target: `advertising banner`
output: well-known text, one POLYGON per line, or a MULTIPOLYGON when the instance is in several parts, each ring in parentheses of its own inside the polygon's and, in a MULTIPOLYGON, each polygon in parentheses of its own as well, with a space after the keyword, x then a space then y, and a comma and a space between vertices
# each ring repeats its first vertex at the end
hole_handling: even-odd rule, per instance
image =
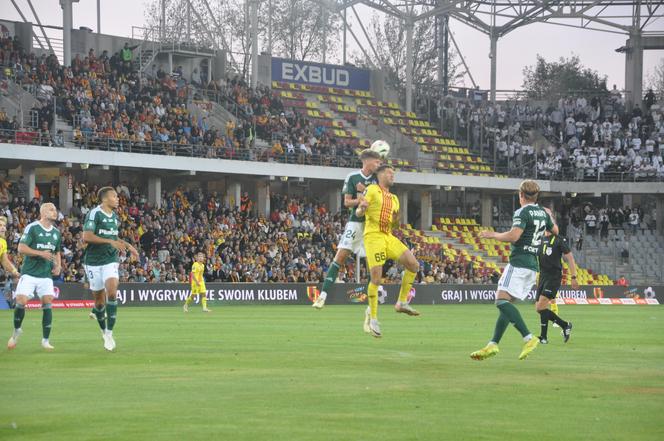
MULTIPOLYGON (((309 305, 320 295, 320 285, 300 283, 296 284, 206 283, 208 301, 226 304, 309 305)), ((576 290, 566 286, 559 291, 558 303, 565 304, 592 305, 656 305, 664 302, 664 286, 602 287, 584 286, 576 290)), ((485 304, 494 302, 496 289, 495 285, 415 285, 408 296, 413 304, 485 304)), ((191 292, 188 284, 149 283, 122 283, 117 296, 121 306, 150 306, 182 304, 191 292)), ((56 290, 55 307, 91 307, 91 294, 80 284, 67 284, 59 284, 56 290)), ((350 284, 335 284, 328 296, 326 304, 334 305, 361 304, 367 302, 366 285, 350 284)), ((379 291, 379 302, 389 304, 396 302, 399 290, 399 285, 387 285, 379 291)), ((533 289, 525 301, 534 301, 536 293, 533 289)), ((34 300, 31 304, 38 305, 34 300)))
POLYGON ((313 86, 320 86, 349 89, 366 91, 370 91, 370 71, 365 69, 360 69, 355 67, 334 65, 311 62, 290 60, 273 57, 271 61, 271 73, 273 81, 285 82, 303 84, 313 86))

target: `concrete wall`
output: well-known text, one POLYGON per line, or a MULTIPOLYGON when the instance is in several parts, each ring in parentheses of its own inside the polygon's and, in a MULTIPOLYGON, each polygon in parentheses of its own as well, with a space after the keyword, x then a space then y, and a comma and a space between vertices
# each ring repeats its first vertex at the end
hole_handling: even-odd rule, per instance
MULTIPOLYGON (((72 58, 79 54, 82 59, 86 56, 91 48, 95 50, 95 54, 98 56, 102 54, 103 50, 107 50, 109 57, 120 50, 126 42, 133 46, 141 43, 141 40, 133 40, 129 38, 115 36, 104 34, 98 34, 87 30, 73 29, 71 46, 72 52, 72 58)), ((137 52, 133 53, 136 57, 137 52)))
POLYGON ((264 54, 266 55, 259 55, 258 60, 258 83, 265 85, 271 85, 271 55, 264 54))
POLYGON ((32 31, 33 28, 31 23, 17 22, 2 20, 0 20, 0 25, 4 26, 7 30, 11 37, 17 36, 20 43, 23 48, 29 50, 27 51, 32 51, 33 36, 32 31))

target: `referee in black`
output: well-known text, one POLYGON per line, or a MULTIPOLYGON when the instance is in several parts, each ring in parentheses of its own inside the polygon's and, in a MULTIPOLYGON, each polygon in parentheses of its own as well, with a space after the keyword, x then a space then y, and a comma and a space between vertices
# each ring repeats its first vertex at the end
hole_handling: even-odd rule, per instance
MULTIPOLYGON (((573 289, 579 289, 576 272, 577 270, 574 258, 566 238, 550 234, 547 230, 540 250, 539 257, 540 274, 537 288, 536 309, 540 316, 541 328, 539 339, 541 344, 547 344, 548 321, 554 322, 563 329, 562 334, 565 343, 570 339, 572 327, 572 323, 563 320, 549 308, 549 304, 554 301, 560 288, 562 279, 562 257, 567 261, 571 275, 573 289)), ((550 209, 545 209, 549 214, 553 217, 550 209)))

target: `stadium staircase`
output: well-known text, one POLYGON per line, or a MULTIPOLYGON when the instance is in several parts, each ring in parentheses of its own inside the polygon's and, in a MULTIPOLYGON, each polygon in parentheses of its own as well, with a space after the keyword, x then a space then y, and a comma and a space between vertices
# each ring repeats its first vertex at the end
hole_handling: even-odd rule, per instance
POLYGON ((6 93, 0 94, 0 107, 4 107, 7 114, 10 119, 16 116, 20 119, 21 112, 23 114, 22 127, 35 127, 36 123, 33 119, 30 110, 33 108, 37 101, 33 93, 27 91, 13 81, 6 81, 7 87, 6 93))
POLYGON ((193 99, 188 105, 188 110, 190 113, 197 121, 205 117, 207 118, 209 127, 216 127, 220 132, 225 133, 225 129, 228 122, 231 121, 235 124, 237 124, 237 118, 221 105, 211 100, 204 98, 200 99, 193 99))
POLYGON ((460 146, 452 139, 444 137, 429 121, 418 117, 415 113, 402 110, 397 103, 375 100, 371 92, 320 86, 314 86, 274 81, 272 85, 273 93, 281 99, 285 106, 305 115, 316 123, 327 127, 335 137, 356 146, 357 150, 367 148, 374 139, 383 138, 390 142, 396 142, 397 146, 394 156, 400 159, 391 159, 392 165, 402 170, 419 171, 427 171, 434 169, 457 175, 493 175, 493 169, 485 160, 470 152, 468 148, 460 146))
MULTIPOLYGON (((664 237, 658 235, 650 230, 644 230, 632 235, 621 229, 617 230, 609 230, 609 237, 605 241, 598 236, 584 235, 581 251, 574 250, 575 255, 580 264, 596 268, 600 271, 607 274, 615 280, 624 275, 631 285, 647 285, 655 283, 664 283, 664 237), (621 253, 625 240, 629 251, 629 258, 624 263, 621 253)), ((575 237, 574 227, 572 227, 571 237, 575 237)))

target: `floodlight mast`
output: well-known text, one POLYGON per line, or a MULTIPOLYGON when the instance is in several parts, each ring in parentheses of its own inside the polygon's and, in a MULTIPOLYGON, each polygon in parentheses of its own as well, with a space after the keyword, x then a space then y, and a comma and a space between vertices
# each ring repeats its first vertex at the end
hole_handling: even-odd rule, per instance
MULTIPOLYGON (((621 34, 627 37, 625 90, 628 109, 642 101, 643 60, 643 49, 664 49, 663 33, 655 28, 657 21, 664 18, 664 6, 660 0, 642 0, 638 1, 616 0, 439 0, 313 0, 334 12, 345 16, 346 9, 362 4, 384 14, 393 16, 403 20, 407 30, 418 21, 436 17, 438 26, 444 26, 449 34, 448 19, 454 20, 489 36, 490 78, 490 99, 496 100, 498 42, 500 38, 519 28, 536 23, 543 23, 592 31, 621 34)), ((439 50, 438 64, 439 79, 442 88, 447 87, 443 84, 448 58, 442 51, 449 51, 449 44, 439 50)), ((406 64, 407 106, 410 110, 412 96, 408 84, 412 84, 412 64, 406 64)), ((438 33, 439 45, 444 42, 444 34, 439 28, 438 33)), ((362 43, 355 39, 363 53, 368 54, 362 43)), ((409 49, 407 37, 406 53, 412 54, 412 45, 409 49)), ((347 53, 345 37, 342 52, 347 53)), ((344 19, 344 36, 348 24, 344 19)))

